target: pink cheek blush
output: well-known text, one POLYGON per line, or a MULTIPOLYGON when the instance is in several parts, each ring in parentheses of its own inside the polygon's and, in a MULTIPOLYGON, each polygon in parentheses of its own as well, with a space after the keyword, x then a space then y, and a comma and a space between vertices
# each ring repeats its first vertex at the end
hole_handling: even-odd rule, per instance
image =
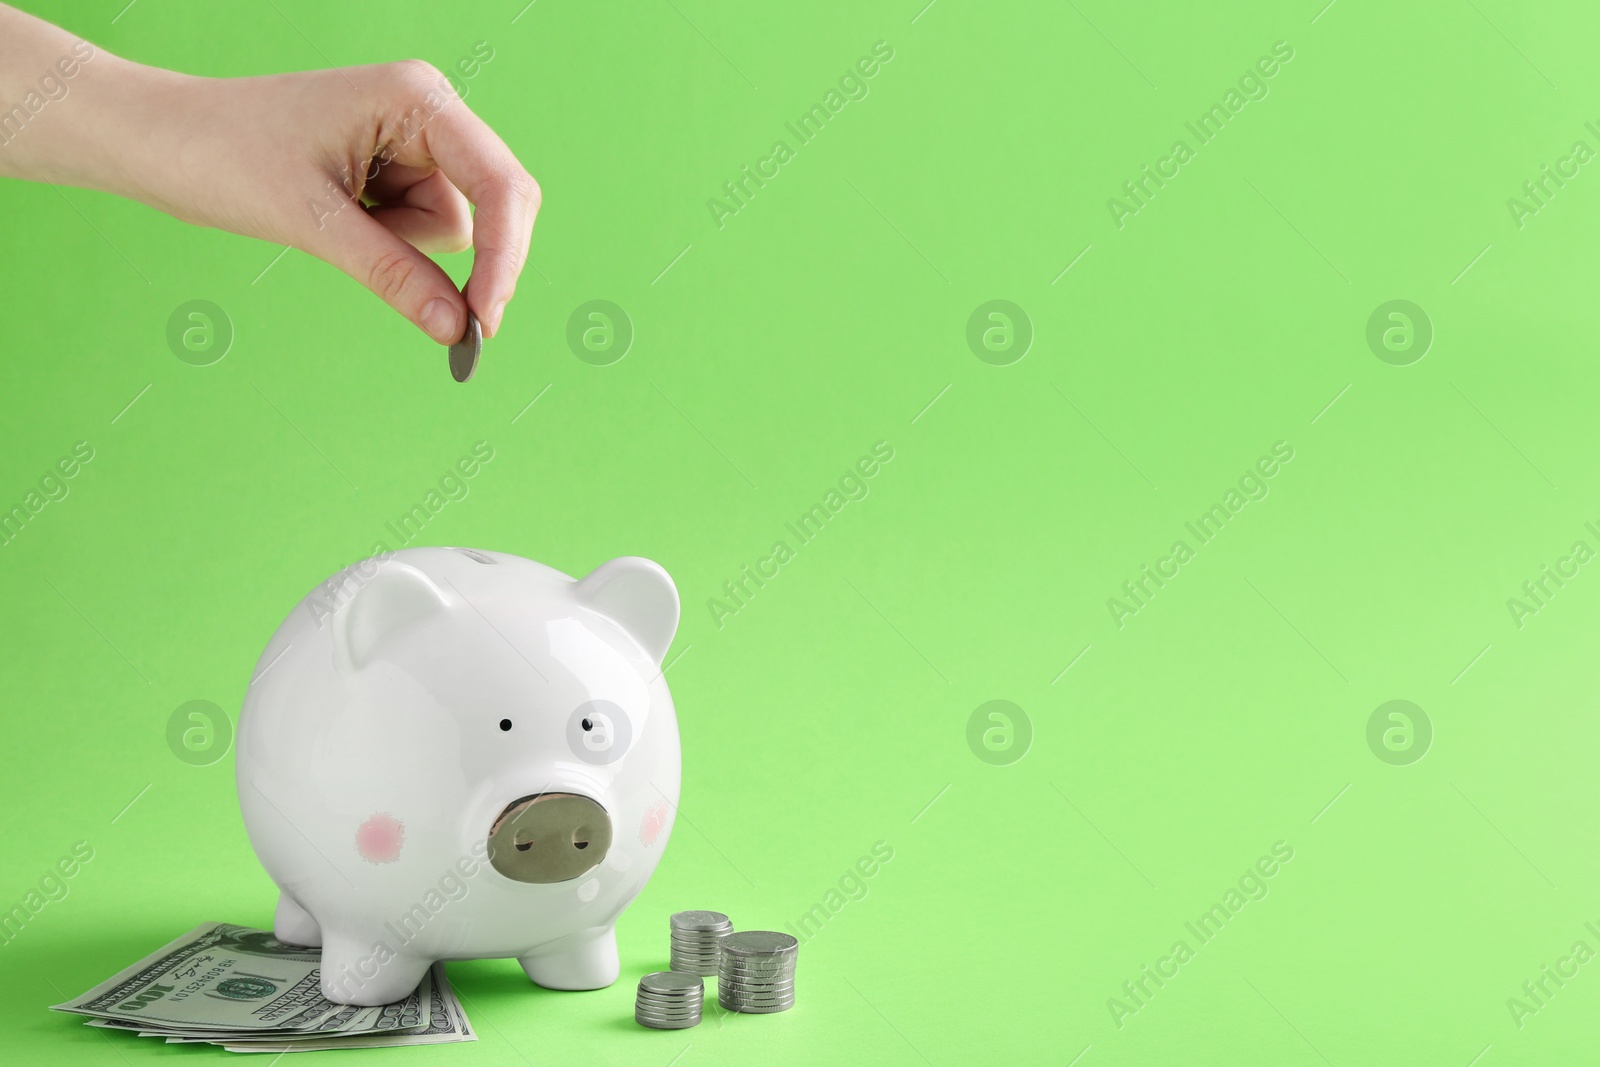
POLYGON ((356 833, 356 844, 358 853, 369 862, 376 864, 392 862, 399 857, 404 841, 404 824, 387 813, 376 813, 360 826, 356 833))
POLYGON ((669 806, 666 801, 662 801, 646 813, 639 830, 639 840, 647 847, 654 844, 665 825, 669 806))

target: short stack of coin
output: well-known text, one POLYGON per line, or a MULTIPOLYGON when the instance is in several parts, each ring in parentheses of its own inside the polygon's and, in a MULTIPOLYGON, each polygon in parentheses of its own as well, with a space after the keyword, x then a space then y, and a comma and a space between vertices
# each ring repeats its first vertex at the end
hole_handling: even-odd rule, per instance
POLYGON ((774 1013, 789 1009, 794 1003, 794 980, 799 942, 788 934, 766 931, 744 931, 727 935, 723 940, 718 975, 718 1001, 722 1008, 743 1013, 774 1013))
POLYGON ((713 976, 718 973, 721 940, 734 929, 727 915, 713 911, 683 911, 671 915, 670 967, 674 971, 703 976, 713 976))
POLYGON ((649 973, 640 979, 636 996, 635 1019, 642 1026, 661 1030, 690 1028, 698 1024, 702 1018, 704 988, 702 979, 698 976, 674 971, 649 973))

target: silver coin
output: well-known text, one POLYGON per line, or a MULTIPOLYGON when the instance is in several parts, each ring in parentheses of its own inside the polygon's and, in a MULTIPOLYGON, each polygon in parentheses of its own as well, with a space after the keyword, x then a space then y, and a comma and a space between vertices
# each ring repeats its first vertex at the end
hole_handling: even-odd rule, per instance
POLYGON ((639 989, 657 992, 680 992, 692 990, 698 992, 703 990, 703 982, 699 976, 668 970, 644 975, 639 982, 639 989))
POLYGON ((795 990, 787 989, 780 992, 762 993, 742 993, 737 990, 729 990, 725 993, 717 993, 717 1000, 726 1000, 745 1005, 768 1005, 780 1000, 795 1000, 795 990))
POLYGON ((642 1004, 646 1003, 670 1007, 683 1007, 699 1005, 703 1002, 704 997, 700 991, 696 991, 691 995, 679 995, 659 993, 641 988, 636 994, 636 1002, 642 1004))
POLYGON ((794 968, 769 970, 761 969, 741 969, 724 965, 718 968, 717 975, 719 981, 740 981, 744 980, 769 981, 784 979, 792 979, 795 975, 794 968))
POLYGON ((791 997, 795 994, 795 989, 792 985, 765 989, 749 989, 730 987, 726 989, 719 989, 718 996, 734 999, 759 999, 768 998, 791 997))
POLYGON ((472 377, 477 367, 483 346, 483 339, 481 325, 475 315, 469 310, 467 318, 467 325, 463 338, 449 347, 449 365, 452 376, 457 383, 464 383, 472 377))
POLYGON ((727 935, 723 940, 722 948, 725 953, 741 956, 754 955, 793 955, 797 953, 799 942, 791 935, 769 931, 741 931, 727 935))
POLYGON ((660 1030, 674 1030, 691 1028, 702 1022, 699 1017, 683 1020, 659 1020, 648 1018, 642 1018, 636 1015, 635 1020, 639 1025, 649 1028, 660 1030))
POLYGON ((723 952, 719 958, 723 965, 738 969, 770 970, 777 969, 794 969, 797 959, 795 955, 783 956, 762 956, 740 955, 723 952))
POLYGON ((740 981, 747 980, 756 981, 793 980, 797 970, 792 967, 772 969, 730 967, 725 960, 718 970, 718 980, 731 981, 740 981))
POLYGON ((727 989, 735 991, 759 991, 785 987, 792 988, 795 982, 793 976, 770 978, 735 980, 719 980, 719 989, 727 989))
MULTIPOLYGON (((660 997, 666 1000, 699 1000, 706 995, 706 986, 698 985, 692 989, 652 989, 646 985, 639 985, 637 994, 641 997, 660 997)), ((699 974, 689 974, 695 979, 699 979, 699 974)), ((682 974, 684 971, 674 971, 674 974, 682 974)))
POLYGON ((702 1007, 698 1004, 688 1008, 670 1008, 644 1004, 636 1004, 635 1010, 637 1014, 644 1014, 653 1017, 666 1019, 691 1017, 702 1014, 702 1007))
POLYGON ((782 1003, 792 1003, 796 997, 792 990, 781 994, 759 995, 742 995, 731 993, 724 995, 719 995, 719 1002, 725 1004, 748 1004, 766 1006, 782 1003))
MULTIPOLYGON (((650 997, 673 1002, 683 1003, 692 1001, 697 1002, 703 999, 703 986, 677 989, 659 989, 641 985, 637 990, 636 995, 642 997, 650 997)), ((688 976, 695 977, 698 981, 698 976, 688 976)))
POLYGON ((724 1009, 741 1013, 759 1014, 775 1013, 788 1010, 794 1006, 792 1001, 788 1004, 769 1006, 747 1005, 725 1002, 721 1005, 724 1009))
POLYGON ((753 954, 727 951, 727 945, 722 945, 719 954, 720 958, 736 966, 770 967, 779 966, 793 967, 797 959, 797 953, 753 954))
POLYGON ((692 910, 675 913, 670 917, 669 924, 673 930, 696 931, 718 931, 731 928, 731 922, 728 916, 722 913, 713 911, 696 911, 692 910))
POLYGON ((744 1014, 771 1014, 786 1011, 791 1009, 793 1004, 784 1006, 767 1008, 747 1007, 729 1007, 728 1010, 744 1014))
POLYGON ((793 990, 782 993, 755 995, 743 995, 730 993, 725 996, 719 995, 718 1002, 724 1006, 735 1005, 746 1005, 769 1006, 784 1003, 792 1003, 797 996, 793 990))
POLYGON ((672 960, 673 970, 689 973, 705 978, 714 978, 718 973, 714 964, 695 965, 676 958, 672 960))

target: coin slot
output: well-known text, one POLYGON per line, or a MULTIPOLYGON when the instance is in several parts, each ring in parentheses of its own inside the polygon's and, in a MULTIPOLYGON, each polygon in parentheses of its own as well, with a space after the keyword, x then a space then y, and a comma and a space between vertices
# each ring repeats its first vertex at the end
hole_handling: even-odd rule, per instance
POLYGON ((522 842, 524 841, 516 841, 514 844, 515 849, 520 852, 526 852, 532 847, 533 843, 532 841, 522 842))

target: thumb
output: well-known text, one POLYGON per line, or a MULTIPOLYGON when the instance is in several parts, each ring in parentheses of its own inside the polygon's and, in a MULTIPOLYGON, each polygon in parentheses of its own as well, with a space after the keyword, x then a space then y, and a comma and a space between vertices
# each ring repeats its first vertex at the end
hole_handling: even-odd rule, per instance
POLYGON ((439 344, 450 345, 460 340, 466 331, 466 301, 446 273, 434 262, 354 204, 355 210, 342 210, 327 220, 324 242, 316 254, 364 285, 439 344))

